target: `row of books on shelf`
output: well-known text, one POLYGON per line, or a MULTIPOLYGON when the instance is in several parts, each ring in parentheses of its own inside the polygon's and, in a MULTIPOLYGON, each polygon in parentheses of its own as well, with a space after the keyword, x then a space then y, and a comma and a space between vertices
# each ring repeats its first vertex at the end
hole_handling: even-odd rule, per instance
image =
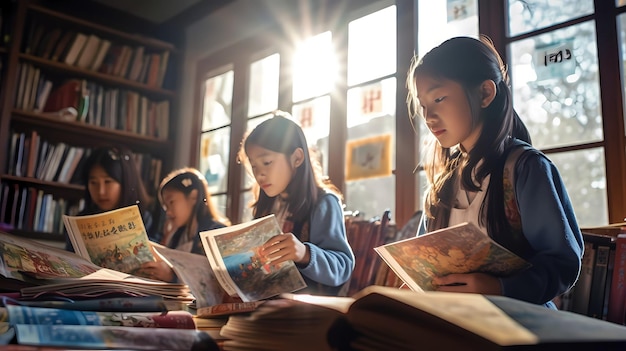
POLYGON ((626 324, 626 231, 618 226, 617 231, 609 235, 587 232, 583 232, 584 240, 584 252, 581 270, 577 283, 571 290, 562 296, 562 309, 620 324, 626 324))
POLYGON ((112 41, 94 34, 73 31, 51 26, 41 22, 33 22, 25 41, 22 52, 49 60, 62 62, 68 65, 97 72, 108 74, 146 84, 151 87, 158 88, 162 87, 168 64, 170 52, 166 50, 157 52, 149 51, 142 45, 133 46, 112 41))
POLYGON ((4 223, 15 229, 33 232, 58 233, 63 233, 62 215, 67 214, 76 214, 80 209, 83 200, 70 204, 65 198, 54 197, 53 194, 44 192, 43 190, 17 184, 2 183, 0 191, 1 192, 0 223, 4 223))
POLYGON ((142 135, 151 136, 167 140, 169 132, 169 113, 170 107, 169 100, 155 101, 134 91, 115 88, 110 88, 94 82, 81 79, 70 79, 57 84, 51 78, 44 76, 39 68, 27 63, 20 63, 19 68, 19 82, 14 104, 15 108, 27 111, 55 114, 64 109, 72 107, 76 110, 72 120, 112 129, 127 131, 142 135))
POLYGON ((35 178, 46 181, 52 181, 64 183, 77 182, 81 179, 74 177, 80 172, 76 172, 82 159, 88 155, 87 149, 83 147, 71 146, 63 142, 53 143, 43 139, 35 129, 29 132, 12 132, 8 168, 9 174, 17 176, 35 178))
MULTIPOLYGON (((20 177, 34 178, 45 181, 79 184, 81 180, 82 167, 83 162, 90 154, 90 148, 75 146, 62 142, 55 142, 44 139, 36 129, 28 132, 12 132, 7 168, 8 174, 20 177)), ((144 183, 149 189, 152 187, 156 188, 161 180, 162 160, 154 157, 149 154, 133 153, 134 158, 139 167, 140 175, 144 183)))

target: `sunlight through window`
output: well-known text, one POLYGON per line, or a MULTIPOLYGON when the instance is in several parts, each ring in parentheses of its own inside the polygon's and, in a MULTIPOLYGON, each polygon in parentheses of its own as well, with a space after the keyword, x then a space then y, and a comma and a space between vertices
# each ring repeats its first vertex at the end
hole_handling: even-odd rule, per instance
POLYGON ((331 32, 324 32, 305 41, 298 47, 294 55, 293 68, 293 101, 295 102, 329 93, 333 87, 338 74, 338 66, 336 57, 332 43, 332 37, 331 32))

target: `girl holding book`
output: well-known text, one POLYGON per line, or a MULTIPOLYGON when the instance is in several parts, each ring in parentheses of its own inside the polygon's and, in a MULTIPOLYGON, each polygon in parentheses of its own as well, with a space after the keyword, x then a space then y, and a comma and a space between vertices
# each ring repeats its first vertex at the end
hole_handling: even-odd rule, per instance
POLYGON ((576 281, 580 270, 583 251, 583 239, 568 195, 557 168, 544 154, 531 146, 527 129, 513 108, 505 67, 490 40, 484 36, 479 40, 466 37, 457 37, 446 41, 426 54, 420 61, 414 59, 407 80, 409 91, 409 108, 414 116, 421 116, 434 137, 426 152, 424 166, 429 186, 424 205, 424 214, 418 235, 464 222, 472 222, 497 242, 530 262, 532 267, 512 276, 497 277, 481 273, 455 274, 434 278, 433 282, 439 291, 466 292, 507 296, 554 308, 551 300, 568 290, 576 281))
MULTIPOLYGON (((151 241, 158 242, 162 238, 151 212, 152 200, 147 192, 139 174, 139 169, 131 153, 128 149, 118 146, 97 148, 91 151, 81 166, 81 183, 85 186, 84 209, 77 215, 88 215, 100 213, 136 204, 140 209, 145 228, 151 241)), ((66 236, 66 250, 74 251, 67 235, 66 236)))
POLYGON ((240 160, 246 161, 258 185, 258 190, 253 208, 254 218, 259 218, 270 214, 274 214, 282 228, 283 233, 273 237, 265 243, 259 252, 276 265, 289 260, 294 261, 308 286, 303 292, 318 294, 335 295, 343 294, 342 287, 350 279, 354 266, 354 255, 347 240, 340 193, 331 183, 322 179, 320 165, 310 155, 305 136, 301 128, 285 112, 277 112, 273 117, 260 124, 243 140, 240 152, 240 160))
MULTIPOLYGON (((213 204, 206 179, 197 169, 186 167, 173 171, 164 178, 159 186, 158 197, 169 222, 175 229, 174 233, 165 238, 163 242, 167 247, 205 256, 199 232, 220 228, 230 225, 230 221, 219 213, 213 204)), ((162 261, 144 263, 142 266, 141 275, 164 281, 175 281, 176 277, 174 272, 168 264, 162 261)))

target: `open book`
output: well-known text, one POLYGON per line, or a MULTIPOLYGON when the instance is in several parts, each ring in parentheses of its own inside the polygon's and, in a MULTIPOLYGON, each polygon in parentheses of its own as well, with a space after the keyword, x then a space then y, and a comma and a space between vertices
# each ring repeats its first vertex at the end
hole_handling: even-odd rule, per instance
POLYGON ((498 244, 471 223, 462 223, 457 225, 442 229, 423 235, 376 247, 375 250, 393 271, 414 291, 433 290, 432 278, 457 273, 483 272, 498 276, 506 276, 530 267, 530 263, 498 244))
POLYGON ((250 350, 263 344, 263 350, 300 350, 304 351, 347 350, 510 350, 622 350, 626 343, 626 327, 573 313, 551 310, 542 306, 502 296, 489 296, 477 294, 440 292, 434 291, 419 292, 389 287, 369 286, 350 297, 336 297, 299 294, 282 294, 279 299, 268 300, 250 315, 232 315, 220 331, 225 338, 224 348, 230 350, 250 350))
POLYGON ((146 262, 155 261, 145 227, 138 206, 133 205, 128 207, 113 210, 98 214, 78 216, 63 216, 64 224, 76 253, 99 266, 131 274, 146 262))
POLYGON ((20 291, 21 298, 42 298, 47 295, 62 296, 69 298, 80 299, 113 296, 156 296, 164 298, 167 302, 180 302, 172 305, 189 304, 193 299, 186 284, 174 283, 169 283, 142 278, 118 271, 100 267, 86 259, 74 253, 37 242, 37 241, 20 237, 6 233, 0 231, 0 291, 20 291))
POLYGON ((251 221, 228 227, 201 232, 200 236, 208 259, 217 279, 227 293, 232 296, 238 296, 245 302, 255 301, 268 298, 283 293, 296 291, 306 287, 306 283, 292 260, 276 265, 269 261, 259 253, 259 249, 266 241, 282 232, 274 215, 268 216, 251 221))

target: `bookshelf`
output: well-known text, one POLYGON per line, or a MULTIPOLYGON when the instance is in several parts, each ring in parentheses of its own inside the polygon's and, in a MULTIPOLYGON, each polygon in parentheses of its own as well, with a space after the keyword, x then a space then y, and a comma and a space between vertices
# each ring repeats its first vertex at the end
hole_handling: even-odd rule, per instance
POLYGON ((122 145, 132 150, 141 169, 142 178, 149 192, 153 195, 162 176, 172 165, 175 135, 170 115, 177 98, 174 87, 173 61, 178 52, 174 45, 134 30, 124 31, 119 24, 101 19, 114 17, 99 14, 92 19, 83 16, 85 9, 68 10, 60 8, 61 4, 51 1, 26 0, 1 3, 0 78, 0 142, 8 152, 0 153, 0 222, 8 223, 17 235, 35 239, 63 241, 61 214, 75 214, 85 191, 75 175, 79 163, 93 148, 110 145, 122 145), (51 218, 47 223, 32 222, 33 213, 45 209, 51 218))

